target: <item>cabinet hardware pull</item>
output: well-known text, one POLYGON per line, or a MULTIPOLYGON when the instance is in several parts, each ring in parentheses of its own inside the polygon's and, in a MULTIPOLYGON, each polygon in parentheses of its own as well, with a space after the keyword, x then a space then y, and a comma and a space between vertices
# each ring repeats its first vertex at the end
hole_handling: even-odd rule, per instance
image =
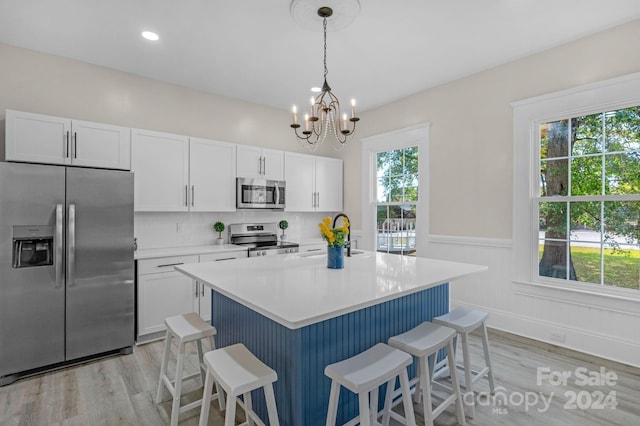
POLYGON ((66 155, 65 155, 68 159, 69 155, 69 139, 70 133, 68 130, 66 133, 66 155))
POLYGON ((315 248, 317 249, 311 249, 305 251, 309 252, 320 251, 323 249, 315 248))
POLYGON ((185 206, 188 206, 188 185, 185 185, 185 206))
POLYGON ((194 203, 194 185, 192 185, 191 190, 191 204, 192 206, 196 205, 194 203))
POLYGON ((177 263, 163 264, 155 266, 158 268, 164 267, 175 266, 184 264, 184 262, 179 262, 177 263))
POLYGON ((196 281, 195 284, 195 298, 198 298, 199 294, 199 288, 198 288, 200 283, 196 281))
POLYGON ((319 208, 320 207, 320 203, 319 200, 320 200, 319 196, 319 192, 315 193, 317 194, 317 197, 316 208, 319 208))
POLYGON ((262 158, 263 168, 263 173, 261 174, 266 175, 266 157, 263 156, 262 158))
POLYGON ((228 257, 230 258, 225 258, 215 259, 215 261, 222 261, 235 259, 235 257, 228 257))
POLYGON ((78 159, 77 158, 77 132, 74 132, 74 158, 78 159))
POLYGON ((205 292, 204 287, 205 287, 203 283, 201 283, 201 296, 203 297, 205 296, 205 292))

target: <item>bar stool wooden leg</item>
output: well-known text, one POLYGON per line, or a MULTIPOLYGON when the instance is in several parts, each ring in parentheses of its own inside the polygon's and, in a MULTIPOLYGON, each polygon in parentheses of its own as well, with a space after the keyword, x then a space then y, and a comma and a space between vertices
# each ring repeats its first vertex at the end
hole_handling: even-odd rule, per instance
POLYGON ((279 419, 277 415, 277 411, 274 393, 272 384, 263 387, 264 392, 265 396, 268 414, 270 426, 279 426, 279 419))
POLYGON ((234 426, 235 424, 236 398, 232 395, 227 395, 226 407, 225 422, 225 426, 234 426))
POLYGON ((451 377, 453 389, 457 397, 456 400, 457 415, 459 423, 463 425, 466 423, 465 418, 464 407, 460 387, 457 373, 456 369, 455 358, 455 353, 453 343, 450 341, 447 345, 447 357, 451 372, 451 377))
POLYGON ((493 369, 490 356, 488 334, 486 325, 483 321, 482 328, 482 332, 483 346, 485 361, 486 366, 489 368, 488 374, 488 378, 490 387, 491 394, 495 394, 495 389, 493 369))
POLYGON ((334 426, 336 422, 339 397, 341 385, 334 380, 332 380, 330 394, 328 410, 328 414, 326 422, 326 426, 334 426))
POLYGON ((165 339, 165 345, 163 354, 163 358, 161 364, 160 378, 156 395, 156 403, 160 403, 164 398, 164 391, 165 387, 161 379, 166 375, 170 353, 171 341, 171 332, 167 331, 165 339))
POLYGON ((418 383, 415 387, 420 387, 422 395, 423 415, 425 420, 425 424, 429 426, 433 426, 432 400, 431 395, 431 379, 428 366, 428 356, 424 356, 419 358, 419 372, 421 375, 418 383))
POLYGON ((359 404, 359 408, 360 422, 361 426, 370 426, 369 400, 367 392, 363 392, 358 394, 359 404))
MULTIPOLYGON (((213 385, 214 379, 211 374, 207 374, 205 380, 203 394, 201 410, 200 415, 199 426, 206 426, 208 419, 210 407, 211 400, 211 396, 213 389, 213 385)), ((217 386, 218 395, 220 395, 220 388, 221 387, 217 386)))
POLYGON ((254 423, 252 418, 250 417, 249 412, 253 410, 252 403, 251 393, 249 392, 248 392, 243 395, 243 400, 245 408, 245 420, 248 425, 249 426, 254 426, 254 423))
POLYGON ((384 409, 382 421, 382 426, 389 426, 390 416, 390 412, 392 407, 392 403, 396 379, 395 377, 387 382, 384 409))
POLYGON ((401 386, 406 421, 408 425, 416 425, 412 402, 410 395, 410 388, 409 384, 408 373, 406 369, 402 369, 400 373, 400 388, 401 386))
MULTIPOLYGON (((462 341, 463 362, 465 367, 464 370, 465 381, 464 385, 465 389, 465 394, 470 396, 465 396, 465 403, 469 397, 470 401, 468 407, 469 407, 468 414, 470 418, 475 418, 475 396, 473 390, 472 373, 468 343, 468 337, 467 333, 458 333, 462 341)), ((456 368, 455 363, 450 365, 450 370, 455 370, 456 368)))
POLYGON ((182 387, 183 370, 184 366, 185 349, 185 345, 182 341, 178 346, 177 364, 175 377, 174 390, 175 388, 172 407, 171 420, 170 426, 177 426, 178 422, 178 418, 180 413, 180 403, 182 387))

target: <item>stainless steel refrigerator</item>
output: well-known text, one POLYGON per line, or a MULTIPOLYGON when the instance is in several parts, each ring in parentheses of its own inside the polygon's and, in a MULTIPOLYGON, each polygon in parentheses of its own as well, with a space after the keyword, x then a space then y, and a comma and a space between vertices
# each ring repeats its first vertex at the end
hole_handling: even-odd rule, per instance
POLYGON ((0 386, 13 382, 21 376, 112 352, 131 353, 134 341, 133 181, 133 173, 121 171, 0 162, 0 386))

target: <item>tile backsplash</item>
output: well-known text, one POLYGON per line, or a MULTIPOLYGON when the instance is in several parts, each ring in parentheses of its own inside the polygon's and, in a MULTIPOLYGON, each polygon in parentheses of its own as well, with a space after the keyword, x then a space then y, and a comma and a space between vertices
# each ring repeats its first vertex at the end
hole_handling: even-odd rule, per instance
POLYGON ((322 212, 318 213, 294 213, 260 210, 239 210, 235 212, 203 213, 181 213, 135 212, 134 217, 134 233, 137 240, 138 249, 192 246, 214 244, 219 234, 213 230, 213 224, 217 221, 223 222, 227 228, 222 235, 228 243, 228 225, 232 223, 253 223, 278 222, 283 219, 289 221, 289 227, 285 232, 288 241, 297 242, 307 239, 318 238, 319 234, 317 225, 324 216, 334 217, 335 213, 322 212))

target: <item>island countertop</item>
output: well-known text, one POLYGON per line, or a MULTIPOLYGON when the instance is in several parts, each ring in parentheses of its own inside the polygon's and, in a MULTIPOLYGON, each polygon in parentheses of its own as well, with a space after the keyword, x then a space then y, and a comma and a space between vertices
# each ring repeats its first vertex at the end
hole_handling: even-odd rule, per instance
POLYGON ((295 254, 239 259, 222 262, 208 262, 175 266, 176 270, 208 286, 214 290, 290 329, 296 329, 426 289, 472 274, 487 270, 486 266, 433 259, 395 255, 375 252, 359 251, 359 253, 345 259, 344 269, 328 269, 326 255, 315 255, 295 254))

